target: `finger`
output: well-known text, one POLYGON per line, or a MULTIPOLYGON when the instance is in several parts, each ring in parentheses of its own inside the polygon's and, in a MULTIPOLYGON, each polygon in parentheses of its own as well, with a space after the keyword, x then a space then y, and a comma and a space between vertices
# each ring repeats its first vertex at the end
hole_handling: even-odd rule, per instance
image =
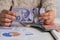
POLYGON ((50 14, 48 15, 55 15, 55 11, 51 10, 53 11, 46 12, 50 14))
POLYGON ((3 26, 8 26, 12 24, 10 23, 8 23, 0 22, 0 25, 3 26))
POLYGON ((16 16, 16 13, 11 11, 12 16, 16 16))
POLYGON ((46 16, 42 16, 44 17, 39 17, 39 19, 42 19, 47 20, 49 18, 46 16))
POLYGON ((54 17, 50 16, 49 17, 47 20, 47 22, 53 22, 54 21, 54 17))
POLYGON ((16 17, 15 16, 7 15, 7 13, 5 17, 9 19, 14 20, 16 17))
POLYGON ((45 24, 52 24, 53 22, 53 20, 45 20, 45 24))
POLYGON ((46 13, 44 13, 39 16, 48 16, 50 14, 46 13))
POLYGON ((49 17, 45 16, 43 17, 42 18, 42 19, 47 20, 49 19, 47 18, 49 17))
POLYGON ((54 22, 55 17, 51 16, 49 16, 49 17, 45 22, 45 24, 50 24, 54 22))
POLYGON ((45 23, 46 24, 51 24, 50 20, 46 20, 45 23))
POLYGON ((7 14, 14 16, 16 16, 16 13, 12 12, 13 11, 3 10, 2 13, 7 14))
POLYGON ((2 18, 1 20, 0 18, 0 21, 7 22, 11 22, 12 20, 6 18, 2 18))
POLYGON ((7 14, 3 14, 0 18, 2 19, 3 18, 7 18, 11 20, 14 20, 15 18, 15 16, 12 16, 7 14))

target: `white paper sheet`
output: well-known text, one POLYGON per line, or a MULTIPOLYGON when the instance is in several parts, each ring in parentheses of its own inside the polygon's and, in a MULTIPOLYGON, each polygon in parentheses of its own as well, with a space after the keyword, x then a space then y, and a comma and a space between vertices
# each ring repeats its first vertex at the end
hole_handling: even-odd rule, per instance
POLYGON ((49 33, 45 32, 41 32, 33 28, 21 27, 6 27, 5 29, 3 28, 1 29, 0 27, 0 40, 46 40, 44 39, 49 40, 53 40, 53 39, 49 33), (15 33, 19 33, 21 35, 17 36, 13 37, 15 36, 11 35, 15 33))

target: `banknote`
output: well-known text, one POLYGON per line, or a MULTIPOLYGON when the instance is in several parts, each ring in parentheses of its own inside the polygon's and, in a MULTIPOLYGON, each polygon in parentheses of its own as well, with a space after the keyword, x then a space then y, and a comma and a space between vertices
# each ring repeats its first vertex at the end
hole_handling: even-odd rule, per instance
POLYGON ((13 21, 18 22, 28 23, 32 23, 34 19, 34 8, 14 8, 11 10, 17 14, 17 15, 15 20, 13 21))
MULTIPOLYGON (((39 8, 39 12, 41 16, 44 12, 45 14, 45 8, 39 8)), ((40 23, 44 23, 44 19, 40 19, 39 21, 40 23)))

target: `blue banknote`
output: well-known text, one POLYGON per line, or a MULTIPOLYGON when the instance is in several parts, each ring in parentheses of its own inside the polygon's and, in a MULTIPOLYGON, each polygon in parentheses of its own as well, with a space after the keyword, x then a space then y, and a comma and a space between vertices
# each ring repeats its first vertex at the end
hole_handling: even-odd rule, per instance
POLYGON ((17 14, 17 15, 15 20, 13 21, 19 22, 30 23, 32 23, 34 20, 34 8, 14 8, 11 10, 17 14))
MULTIPOLYGON (((15 20, 13 21, 17 22, 30 23, 34 23, 32 22, 36 19, 34 19, 35 15, 38 15, 36 17, 41 14, 45 12, 45 9, 43 8, 14 8, 11 10, 17 14, 17 15, 15 20)), ((44 22, 44 20, 42 19, 39 20, 38 18, 37 22, 44 22)))

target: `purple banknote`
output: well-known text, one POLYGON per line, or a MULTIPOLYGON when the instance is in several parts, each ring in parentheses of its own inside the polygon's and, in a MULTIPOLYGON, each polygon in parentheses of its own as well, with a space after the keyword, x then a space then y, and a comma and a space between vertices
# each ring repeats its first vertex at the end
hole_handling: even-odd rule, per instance
POLYGON ((32 23, 34 19, 34 8, 14 8, 11 10, 17 14, 17 15, 15 20, 13 21, 19 22, 30 23, 32 23))

